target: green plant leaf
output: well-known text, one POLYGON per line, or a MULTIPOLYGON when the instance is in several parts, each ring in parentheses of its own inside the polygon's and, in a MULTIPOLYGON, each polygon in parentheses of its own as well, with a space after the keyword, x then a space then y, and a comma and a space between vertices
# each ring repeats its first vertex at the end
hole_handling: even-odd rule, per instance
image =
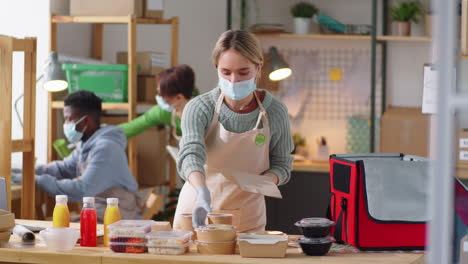
POLYGON ((419 23, 419 19, 421 15, 423 15, 424 11, 422 6, 420 2, 418 1, 413 1, 409 2, 400 2, 390 7, 390 13, 393 21, 407 22, 412 21, 416 23, 419 23))
POLYGON ((317 14, 319 10, 313 4, 306 2, 299 2, 291 7, 291 13, 293 17, 302 18, 310 18, 317 14))

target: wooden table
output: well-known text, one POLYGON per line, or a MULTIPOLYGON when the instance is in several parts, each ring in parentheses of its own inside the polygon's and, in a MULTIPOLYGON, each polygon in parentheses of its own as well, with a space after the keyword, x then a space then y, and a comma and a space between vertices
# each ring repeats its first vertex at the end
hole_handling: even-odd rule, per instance
MULTIPOLYGON (((10 248, 0 248, 0 263, 29 263, 86 264, 141 264, 150 264, 165 263, 169 264, 190 263, 208 263, 213 264, 218 263, 259 264, 291 263, 295 264, 310 263, 349 264, 353 264, 380 263, 378 264, 408 263, 415 264, 424 263, 424 255, 420 253, 334 253, 321 257, 309 257, 302 254, 298 248, 289 248, 286 259, 267 259, 243 258, 238 255, 201 255, 196 253, 196 249, 192 247, 189 254, 180 256, 169 256, 146 254, 131 254, 113 253, 110 249, 102 247, 94 248, 84 248, 77 246, 70 252, 63 253, 49 252, 42 242, 38 241, 36 247, 25 249, 13 248, 14 241, 18 241, 16 237, 12 236, 9 245, 10 248)), ((17 220, 17 223, 40 226, 51 226, 50 222, 23 220, 17 220)), ((72 227, 77 227, 77 224, 72 224, 72 227)))

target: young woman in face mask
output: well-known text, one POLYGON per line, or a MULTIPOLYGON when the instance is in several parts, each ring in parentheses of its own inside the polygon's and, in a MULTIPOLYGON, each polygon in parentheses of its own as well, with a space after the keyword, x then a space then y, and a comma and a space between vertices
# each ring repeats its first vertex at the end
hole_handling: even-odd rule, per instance
POLYGON ((255 232, 265 230, 266 214, 264 195, 245 191, 237 183, 249 181, 238 177, 263 177, 278 185, 286 184, 290 177, 292 159, 290 154, 294 148, 290 132, 289 121, 286 106, 265 90, 257 89, 256 85, 263 63, 263 55, 258 41, 250 32, 229 30, 221 35, 213 51, 212 58, 219 77, 218 87, 209 92, 195 98, 188 103, 182 117, 182 136, 177 166, 180 176, 187 181, 180 194, 173 228, 179 229, 181 224, 181 214, 192 213, 192 220, 194 227, 204 225, 207 213, 211 211, 233 213, 240 232, 255 232))
POLYGON ((158 94, 155 99, 158 104, 139 117, 129 122, 118 125, 121 127, 128 138, 135 136, 154 126, 167 125, 173 128, 173 135, 177 140, 181 135, 180 120, 184 107, 191 98, 195 88, 195 76, 191 67, 187 65, 179 65, 168 69, 158 74, 157 79, 158 84, 157 89, 158 94))

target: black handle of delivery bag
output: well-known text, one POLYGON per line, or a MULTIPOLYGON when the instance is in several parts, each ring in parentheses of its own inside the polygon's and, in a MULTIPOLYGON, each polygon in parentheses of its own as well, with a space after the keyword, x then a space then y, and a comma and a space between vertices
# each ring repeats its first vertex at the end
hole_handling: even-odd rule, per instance
POLYGON ((335 154, 331 155, 331 158, 335 158, 333 157, 340 158, 345 158, 343 159, 350 158, 394 158, 399 157, 401 158, 405 155, 401 153, 362 153, 360 154, 335 154))
POLYGON ((345 235, 347 239, 347 200, 346 198, 342 198, 340 204, 341 209, 340 212, 339 216, 337 220, 335 228, 334 237, 336 239, 336 243, 343 244, 345 243, 344 237, 345 235), (343 222, 345 226, 343 227, 343 222), (344 233, 343 231, 344 228, 344 233))

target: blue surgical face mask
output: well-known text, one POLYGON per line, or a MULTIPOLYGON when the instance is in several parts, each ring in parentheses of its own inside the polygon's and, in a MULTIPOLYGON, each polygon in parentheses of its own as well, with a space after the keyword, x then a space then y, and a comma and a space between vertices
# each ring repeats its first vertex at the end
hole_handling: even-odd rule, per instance
POLYGON ((168 112, 172 112, 174 109, 171 105, 166 102, 162 96, 157 95, 156 97, 156 101, 157 103, 163 110, 168 112))
POLYGON ((219 86, 224 95, 228 97, 233 100, 237 100, 235 101, 241 100, 249 96, 250 94, 256 90, 255 77, 252 78, 248 80, 234 83, 224 78, 219 74, 219 86))
POLYGON ((87 127, 86 126, 82 132, 76 130, 76 125, 80 123, 86 116, 86 115, 75 122, 71 121, 72 122, 66 122, 63 124, 63 128, 64 134, 68 141, 73 144, 78 142, 82 139, 83 135, 86 130, 87 127))

